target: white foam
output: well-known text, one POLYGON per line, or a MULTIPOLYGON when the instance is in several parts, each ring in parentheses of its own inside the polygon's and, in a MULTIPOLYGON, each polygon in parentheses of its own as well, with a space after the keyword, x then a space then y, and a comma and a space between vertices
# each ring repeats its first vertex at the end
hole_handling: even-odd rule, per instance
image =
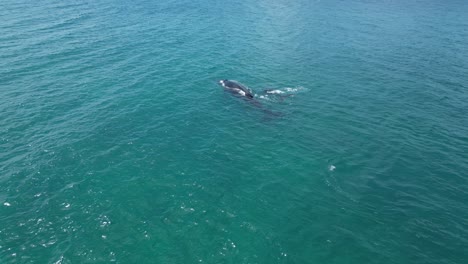
POLYGON ((277 90, 269 90, 271 91, 267 91, 267 93, 272 94, 283 94, 284 92, 285 91, 277 90))
POLYGON ((100 223, 100 227, 103 228, 110 225, 111 223, 110 219, 105 215, 101 215, 99 218, 101 219, 99 219, 100 223))
POLYGON ((271 98, 267 95, 261 95, 257 96, 257 95, 255 96, 263 100, 271 101, 271 98))
POLYGON ((290 87, 284 89, 288 92, 294 92, 298 91, 298 88, 288 88, 290 87))
POLYGON ((59 258, 60 259, 53 263, 56 264, 61 264, 62 263, 64 258, 63 255, 59 258))

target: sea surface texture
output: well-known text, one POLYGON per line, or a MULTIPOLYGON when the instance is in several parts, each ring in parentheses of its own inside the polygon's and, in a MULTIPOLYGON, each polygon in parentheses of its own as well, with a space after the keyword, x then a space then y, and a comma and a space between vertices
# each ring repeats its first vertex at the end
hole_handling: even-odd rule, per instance
POLYGON ((376 0, 337 1, 286 0, 195 0, 39 1, 1 0, 0 5, 0 263, 222 263, 433 264, 468 264, 468 1, 376 0), (248 86, 255 95, 254 101, 232 95, 217 84, 220 79, 234 79, 248 86))

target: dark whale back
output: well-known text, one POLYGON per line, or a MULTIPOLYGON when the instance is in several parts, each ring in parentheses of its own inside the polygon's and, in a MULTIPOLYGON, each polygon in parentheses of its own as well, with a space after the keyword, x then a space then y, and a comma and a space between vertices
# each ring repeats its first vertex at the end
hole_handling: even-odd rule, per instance
POLYGON ((237 81, 224 79, 219 81, 219 84, 225 88, 225 89, 234 93, 239 94, 243 96, 256 107, 260 109, 267 115, 268 119, 270 119, 273 117, 278 117, 282 115, 265 108, 259 101, 255 99, 250 89, 238 82, 237 81))
POLYGON ((224 83, 226 87, 231 88, 235 88, 240 89, 244 91, 248 91, 248 89, 243 85, 235 81, 229 80, 224 80, 224 83))
POLYGON ((244 91, 246 97, 251 98, 253 98, 253 95, 251 91, 245 86, 238 82, 233 80, 229 80, 225 79, 226 80, 221 80, 220 82, 222 86, 228 89, 244 91))

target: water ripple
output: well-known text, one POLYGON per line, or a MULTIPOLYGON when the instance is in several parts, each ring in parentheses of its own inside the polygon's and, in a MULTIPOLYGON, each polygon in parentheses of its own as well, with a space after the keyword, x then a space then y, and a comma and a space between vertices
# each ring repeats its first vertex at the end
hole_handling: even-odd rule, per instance
POLYGON ((233 1, 228 3, 212 1, 67 1, 32 2, 7 0, 0 3, 0 169, 0 263, 148 262, 175 263, 350 263, 462 263, 467 257, 467 172, 468 131, 466 83, 467 56, 466 5, 463 1, 436 3, 385 1, 342 2, 338 1, 233 1), (217 85, 218 79, 237 79, 255 91, 257 103, 231 96, 217 85), (262 92, 266 88, 292 95, 286 98, 262 92))

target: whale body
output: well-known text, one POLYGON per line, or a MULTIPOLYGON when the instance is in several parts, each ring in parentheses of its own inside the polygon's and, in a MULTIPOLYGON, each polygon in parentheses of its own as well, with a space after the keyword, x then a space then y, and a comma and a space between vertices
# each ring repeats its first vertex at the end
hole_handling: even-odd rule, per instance
MULTIPOLYGON (((255 98, 253 93, 249 88, 238 82, 234 80, 223 79, 225 80, 220 80, 219 83, 224 89, 236 95, 238 95, 248 100, 249 103, 254 106, 261 110, 265 115, 265 120, 268 120, 274 117, 279 117, 282 115, 281 113, 272 111, 265 107, 255 98)), ((272 91, 274 91, 270 89, 263 91, 267 93, 272 91)))
POLYGON ((225 79, 226 80, 220 80, 219 83, 222 86, 226 89, 232 92, 251 99, 254 98, 254 97, 251 91, 245 86, 238 82, 233 80, 229 80, 225 79))

